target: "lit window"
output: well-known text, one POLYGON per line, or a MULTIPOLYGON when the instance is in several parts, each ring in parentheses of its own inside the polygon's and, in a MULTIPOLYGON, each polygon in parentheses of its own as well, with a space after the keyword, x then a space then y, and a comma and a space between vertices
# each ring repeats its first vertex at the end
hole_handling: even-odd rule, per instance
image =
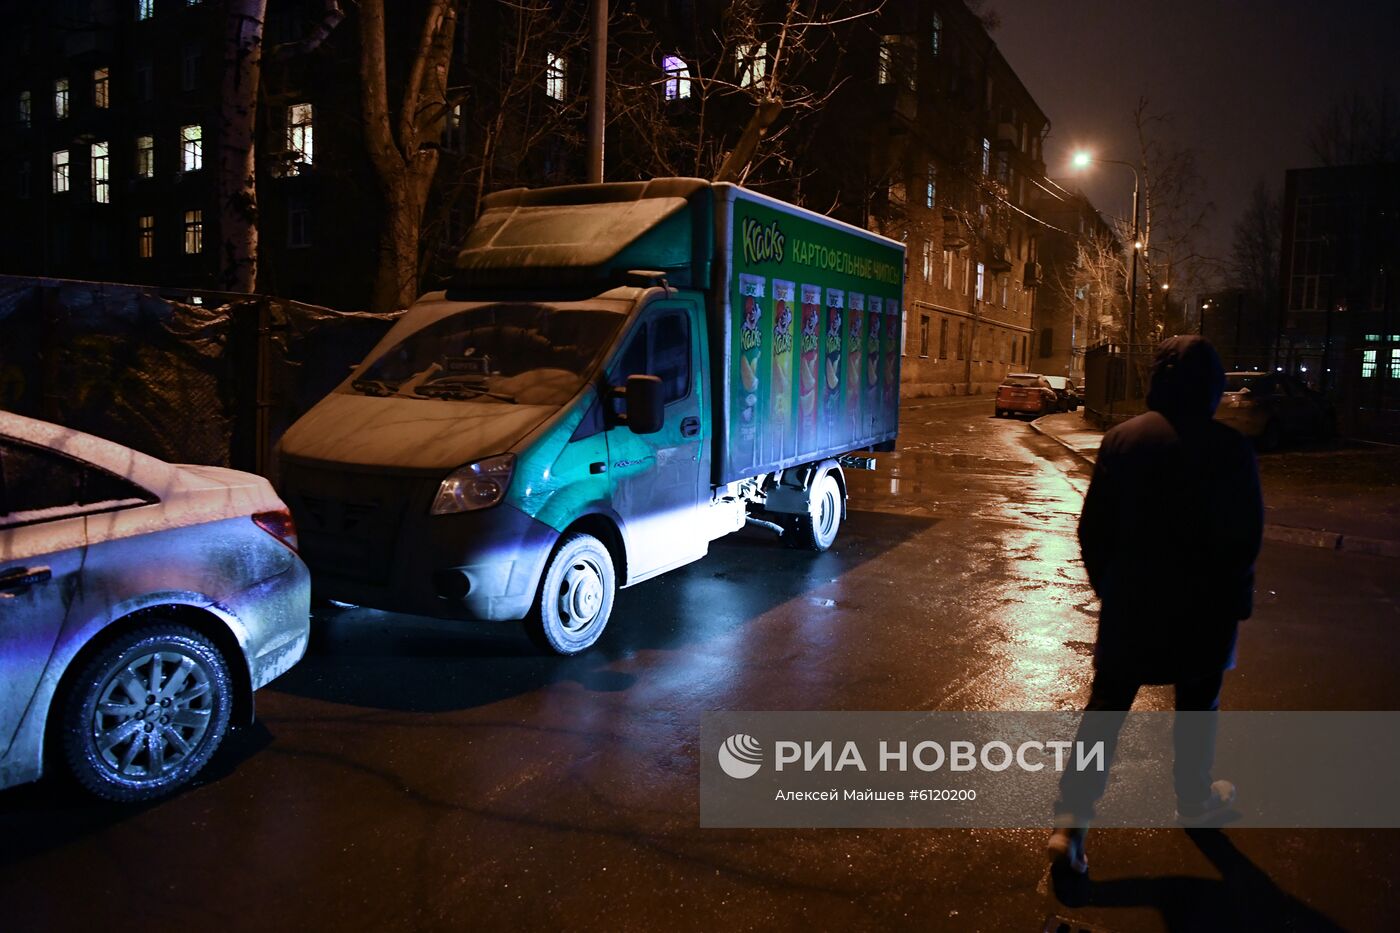
POLYGON ((153 17, 154 11, 154 0, 137 0, 136 7, 137 20, 147 20, 153 17))
POLYGON ((879 47, 877 71, 878 82, 883 85, 894 83, 894 47, 898 40, 898 36, 883 36, 879 47))
POLYGON ((109 107, 109 68, 99 68, 93 72, 93 90, 95 107, 104 109, 109 107))
POLYGON ((311 246, 310 225, 310 211, 304 203, 294 202, 289 205, 288 212, 288 246, 295 248, 311 246))
POLYGON ((982 140, 982 173, 984 176, 990 174, 990 154, 991 150, 989 137, 982 140))
POLYGON ((952 270, 954 258, 954 253, 950 250, 943 250, 942 287, 951 291, 952 288, 952 270))
POLYGON ((54 110, 56 119, 63 119, 69 116, 69 83, 67 79, 57 79, 54 83, 54 110))
POLYGON ((933 15, 931 31, 931 50, 934 57, 939 56, 941 48, 941 40, 942 26, 941 17, 936 11, 933 15))
POLYGON ((565 100, 566 76, 566 59, 563 55, 553 52, 546 52, 546 68, 545 79, 547 96, 555 100, 561 101, 565 100))
POLYGON ((186 210, 184 214, 184 253, 193 255, 202 252, 202 210, 186 210))
POLYGON ((54 193, 68 192, 70 185, 70 155, 68 150, 59 150, 52 153, 52 188, 54 193))
POLYGON ((443 144, 444 148, 453 151, 460 151, 465 144, 462 105, 458 103, 452 106, 448 112, 445 123, 443 144))
POLYGON ((182 163, 182 170, 187 172, 202 169, 202 127, 198 125, 186 125, 181 127, 182 163))
POLYGON ((736 72, 740 87, 761 86, 766 76, 767 41, 759 43, 742 43, 736 47, 736 72))
POLYGON ((976 265, 976 279, 975 296, 976 300, 981 301, 984 299, 985 289, 985 268, 984 263, 978 262, 976 265))
POLYGON ((313 164, 314 146, 313 105, 309 103, 298 103, 290 106, 287 111, 286 146, 289 154, 296 157, 293 169, 298 170, 313 164))
POLYGON ((154 215, 143 215, 138 218, 138 257, 144 259, 154 258, 154 215))
POLYGON ((936 167, 934 163, 930 162, 927 166, 925 199, 926 203, 926 207, 931 209, 935 206, 936 192, 936 167))
POLYGON ((1389 368, 1389 377, 1392 379, 1400 379, 1400 349, 1392 349, 1389 368))
POLYGON ((1009 276, 1003 275, 1000 278, 1000 301, 1001 307, 1006 308, 1008 304, 1009 284, 1009 276))
POLYGON ((154 174, 154 144, 152 136, 139 136, 136 141, 136 176, 144 178, 151 178, 154 174))
POLYGON ((29 127, 32 122, 32 102, 31 93, 27 90, 19 92, 18 105, 18 122, 21 127, 29 127))
POLYGON ((109 159, 110 155, 108 142, 93 142, 90 153, 92 190, 94 203, 110 203, 109 159))
POLYGON ((1363 351, 1362 367, 1361 376, 1364 378, 1371 378, 1375 377, 1377 369, 1377 361, 1378 351, 1372 349, 1363 351))
POLYGON ((924 281, 929 283, 932 279, 933 255, 933 243, 929 240, 925 240, 923 244, 922 267, 922 272, 924 281))
POLYGON ((664 96, 666 100, 673 100, 691 97, 691 81, 689 68, 682 58, 672 55, 668 55, 663 58, 664 90, 664 96))

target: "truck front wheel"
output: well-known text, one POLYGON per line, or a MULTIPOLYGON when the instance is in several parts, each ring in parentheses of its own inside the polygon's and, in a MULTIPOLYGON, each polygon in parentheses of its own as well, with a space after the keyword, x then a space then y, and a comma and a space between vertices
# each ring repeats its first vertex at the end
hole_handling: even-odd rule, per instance
POLYGON ((599 540, 587 534, 570 534, 557 547, 544 573, 536 603, 526 621, 526 630, 533 641, 543 650, 565 656, 578 654, 592 646, 601 635, 609 620, 616 588, 614 567, 609 552, 599 540))
POLYGON ((796 546, 819 552, 828 550, 836 539, 842 520, 843 505, 840 486, 833 474, 827 471, 812 487, 809 514, 797 516, 793 533, 793 542, 796 546))

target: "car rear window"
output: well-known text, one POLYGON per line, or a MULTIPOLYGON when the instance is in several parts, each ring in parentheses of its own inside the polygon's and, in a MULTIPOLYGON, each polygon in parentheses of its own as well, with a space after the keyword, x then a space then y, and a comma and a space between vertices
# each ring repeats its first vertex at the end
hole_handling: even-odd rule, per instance
POLYGON ((1006 378, 1002 385, 1014 387, 1040 387, 1040 377, 1031 375, 1011 375, 1006 378))

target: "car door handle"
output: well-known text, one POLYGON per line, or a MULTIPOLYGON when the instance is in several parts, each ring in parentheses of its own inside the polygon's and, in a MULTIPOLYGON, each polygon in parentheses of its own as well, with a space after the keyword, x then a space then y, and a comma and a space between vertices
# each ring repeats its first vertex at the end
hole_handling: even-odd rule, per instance
POLYGON ((45 582, 51 579, 52 573, 48 566, 42 567, 19 567, 0 572, 0 590, 18 590, 36 584, 45 582))
POLYGON ((688 416, 682 420, 680 425, 681 435, 688 438, 697 436, 700 431, 700 421, 698 417, 694 416, 688 416))

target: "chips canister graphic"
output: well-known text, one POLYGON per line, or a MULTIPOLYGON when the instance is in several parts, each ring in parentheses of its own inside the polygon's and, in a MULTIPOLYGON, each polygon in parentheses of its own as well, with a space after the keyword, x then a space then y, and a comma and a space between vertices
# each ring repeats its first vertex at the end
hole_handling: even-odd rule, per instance
POLYGON ((820 440, 823 446, 828 445, 841 434, 841 416, 843 412, 841 382, 844 356, 843 339, 845 294, 842 290, 827 288, 825 292, 827 315, 823 372, 822 376, 824 388, 822 395, 820 440))
POLYGON ((801 326, 798 351, 798 443, 801 450, 815 449, 817 442, 816 432, 819 388, 821 379, 822 357, 820 338, 822 291, 820 286, 803 284, 801 288, 801 326))
POLYGON ((768 425, 770 438, 770 459, 782 459, 795 453, 795 431, 792 383, 794 374, 794 359, 793 348, 794 338, 795 286, 793 282, 774 279, 772 283, 773 316, 771 353, 772 361, 772 379, 769 392, 771 417, 768 425))
POLYGON ((866 387, 874 391, 873 398, 878 402, 880 381, 880 367, 881 335, 883 327, 883 301, 881 297, 871 295, 868 300, 866 353, 867 357, 866 370, 866 387))
POLYGON ((763 342, 766 282, 764 277, 741 273, 739 277, 742 302, 738 332, 740 384, 736 393, 739 411, 739 447, 751 452, 755 462, 760 457, 758 425, 760 420, 759 403, 763 372, 763 342))
POLYGON ((852 292, 848 294, 846 356, 846 411, 849 424, 855 433, 860 433, 860 398, 862 382, 862 360, 865 338, 865 296, 859 293, 852 292))
POLYGON ((893 428, 895 423, 896 394, 898 374, 897 367, 900 350, 900 331, 901 327, 900 302, 896 299, 888 299, 885 304, 884 365, 884 379, 883 408, 886 418, 886 428, 893 428))

